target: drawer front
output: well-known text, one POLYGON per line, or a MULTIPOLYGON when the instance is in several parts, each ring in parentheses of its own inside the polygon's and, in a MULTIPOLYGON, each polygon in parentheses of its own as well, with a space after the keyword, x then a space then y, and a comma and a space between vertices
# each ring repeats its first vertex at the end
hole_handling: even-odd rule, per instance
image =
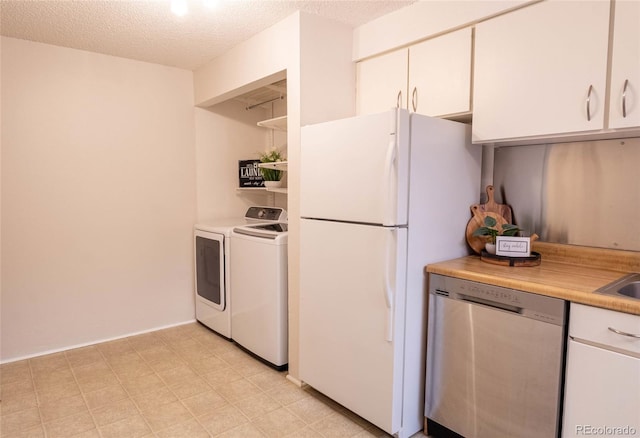
POLYGON ((569 335, 575 339, 600 344, 640 355, 640 316, 573 303, 571 303, 569 326, 569 335), (616 333, 612 330, 616 330, 623 333, 616 333), (629 335, 639 336, 634 337, 629 335))

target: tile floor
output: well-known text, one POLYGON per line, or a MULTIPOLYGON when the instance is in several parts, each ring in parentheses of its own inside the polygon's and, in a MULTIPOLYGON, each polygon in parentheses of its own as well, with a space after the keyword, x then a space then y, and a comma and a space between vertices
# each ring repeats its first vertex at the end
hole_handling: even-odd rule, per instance
POLYGON ((165 438, 234 437, 387 437, 384 432, 310 388, 301 389, 286 379, 286 372, 277 372, 261 363, 198 323, 173 328, 12 363, 1 365, 0 436, 4 438, 33 437, 65 438, 72 437, 84 438, 147 437, 165 438))

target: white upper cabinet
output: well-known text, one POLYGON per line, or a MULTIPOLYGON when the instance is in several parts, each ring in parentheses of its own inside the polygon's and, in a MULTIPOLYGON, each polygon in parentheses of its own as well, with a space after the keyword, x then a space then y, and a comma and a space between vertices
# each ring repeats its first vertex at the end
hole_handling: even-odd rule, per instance
POLYGON ((409 90, 408 107, 410 111, 430 116, 440 116, 471 112, 471 92, 472 28, 466 28, 409 47, 409 90))
POLYGON ((357 63, 356 72, 357 87, 356 100, 356 109, 357 115, 372 114, 386 111, 396 107, 406 108, 407 96, 408 50, 402 49, 357 63))
POLYGON ((611 77, 611 87, 609 115, 610 119, 609 128, 624 128, 640 126, 640 1, 616 1, 615 8, 611 77))
POLYGON ((471 108, 470 104, 472 45, 472 31, 470 27, 462 30, 443 35, 393 52, 357 63, 357 115, 363 115, 381 112, 397 106, 413 112, 431 116, 444 116, 470 112, 471 108))
POLYGON ((519 138, 601 130, 604 126, 610 3, 604 0, 584 1, 547 0, 476 25, 473 106, 473 141, 477 143, 519 138))

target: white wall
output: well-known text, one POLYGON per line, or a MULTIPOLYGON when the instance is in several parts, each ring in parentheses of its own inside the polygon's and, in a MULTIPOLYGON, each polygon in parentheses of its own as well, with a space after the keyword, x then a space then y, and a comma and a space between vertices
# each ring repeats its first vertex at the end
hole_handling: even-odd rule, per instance
POLYGON ((196 213, 194 122, 192 72, 93 53, 2 37, 2 295, 1 360, 5 361, 157 328, 194 319, 192 258, 192 229, 196 213))

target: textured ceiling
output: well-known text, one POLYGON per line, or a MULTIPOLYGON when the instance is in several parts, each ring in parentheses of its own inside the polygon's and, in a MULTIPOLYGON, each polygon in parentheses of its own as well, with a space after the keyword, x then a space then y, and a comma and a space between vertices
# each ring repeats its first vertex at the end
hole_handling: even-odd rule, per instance
POLYGON ((298 10, 343 22, 355 27, 412 3, 417 0, 308 0, 304 1, 282 0, 216 0, 214 9, 207 9, 201 0, 188 0, 189 12, 185 17, 178 17, 170 11, 170 0, 0 0, 1 27, 0 33, 5 36, 57 45, 193 70, 201 66, 236 45, 267 28, 298 10))

